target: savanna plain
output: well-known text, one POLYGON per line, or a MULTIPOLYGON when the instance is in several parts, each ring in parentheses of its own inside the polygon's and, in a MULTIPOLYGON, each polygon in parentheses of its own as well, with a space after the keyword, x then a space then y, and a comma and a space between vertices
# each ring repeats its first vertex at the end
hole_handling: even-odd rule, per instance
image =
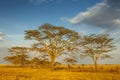
POLYGON ((119 64, 115 65, 105 64, 107 65, 98 65, 98 67, 97 72, 94 68, 94 65, 74 65, 70 67, 66 66, 68 65, 55 66, 54 68, 46 67, 42 66, 44 67, 37 66, 39 67, 22 67, 11 65, 1 65, 0 68, 0 80, 120 80, 120 66, 119 64))

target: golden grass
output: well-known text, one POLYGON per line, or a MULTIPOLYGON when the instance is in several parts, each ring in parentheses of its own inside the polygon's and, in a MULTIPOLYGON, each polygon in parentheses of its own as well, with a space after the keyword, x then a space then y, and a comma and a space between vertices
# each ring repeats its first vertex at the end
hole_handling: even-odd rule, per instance
POLYGON ((100 65, 98 66, 98 70, 97 74, 94 70, 94 66, 92 65, 85 65, 84 67, 82 66, 74 66, 70 69, 66 69, 68 68, 65 66, 61 66, 54 68, 56 69, 46 68, 38 68, 24 67, 24 68, 12 66, 7 67, 5 66, 0 66, 0 80, 120 80, 120 65, 100 65))

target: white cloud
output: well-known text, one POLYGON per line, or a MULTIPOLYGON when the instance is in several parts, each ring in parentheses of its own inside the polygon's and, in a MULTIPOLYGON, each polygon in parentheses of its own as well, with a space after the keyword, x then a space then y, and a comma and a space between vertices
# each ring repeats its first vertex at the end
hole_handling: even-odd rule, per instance
POLYGON ((35 41, 25 40, 25 39, 23 34, 18 34, 12 35, 8 34, 4 34, 4 39, 1 43, 0 41, 0 47, 10 47, 8 48, 15 46, 20 46, 27 47, 31 46, 34 42, 35 41))
POLYGON ((0 32, 0 36, 1 35, 4 33, 0 32))
POLYGON ((117 25, 115 26, 120 26, 120 19, 115 19, 117 20, 113 20, 113 24, 117 25))
POLYGON ((0 36, 0 41, 3 40, 2 36, 1 38, 0 36))
POLYGON ((61 17, 60 20, 63 21, 69 21, 69 18, 65 17, 61 17))
POLYGON ((88 9, 86 10, 88 11, 82 12, 81 12, 77 15, 74 17, 70 19, 69 18, 69 22, 76 25, 77 24, 85 24, 89 26, 98 27, 107 31, 116 30, 116 29, 120 29, 120 7, 119 7, 120 5, 118 7, 118 3, 120 4, 120 0, 106 0, 106 2, 96 4, 96 5, 88 9), (116 3, 117 5, 115 5, 116 3))
POLYGON ((16 37, 14 38, 20 37, 24 37, 24 35, 5 35, 8 37, 16 37))
POLYGON ((95 6, 91 8, 88 8, 88 11, 84 12, 80 12, 78 15, 71 19, 69 21, 74 24, 78 24, 82 22, 86 19, 90 18, 97 14, 97 12, 106 4, 102 3, 100 3, 95 6))
POLYGON ((3 36, 2 38, 3 33, 1 31, 0 34, 0 41, 3 40, 3 36))

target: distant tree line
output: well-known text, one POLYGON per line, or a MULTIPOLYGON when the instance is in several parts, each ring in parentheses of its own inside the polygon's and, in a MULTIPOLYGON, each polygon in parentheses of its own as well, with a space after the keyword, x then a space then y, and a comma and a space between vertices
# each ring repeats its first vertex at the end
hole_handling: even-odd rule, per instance
POLYGON ((114 39, 112 38, 107 34, 94 34, 81 36, 79 33, 69 29, 65 28, 61 26, 56 26, 49 24, 43 24, 35 30, 26 30, 25 33, 25 39, 28 40, 34 40, 33 44, 30 48, 24 47, 13 47, 9 49, 9 52, 12 54, 9 56, 7 56, 4 58, 5 60, 10 62, 10 63, 22 66, 27 66, 25 65, 34 66, 40 65, 43 66, 47 65, 53 67, 54 67, 55 64, 60 64, 59 62, 55 62, 56 59, 63 54, 70 57, 65 58, 64 62, 69 64, 73 64, 77 62, 77 58, 74 55, 76 54, 80 56, 80 58, 89 57, 93 60, 95 67, 96 71, 97 69, 97 62, 99 59, 110 58, 112 57, 106 53, 110 52, 115 49, 113 42, 114 39), (40 54, 42 56, 38 57, 35 57, 31 59, 29 56, 30 51, 31 52, 36 52, 40 54))

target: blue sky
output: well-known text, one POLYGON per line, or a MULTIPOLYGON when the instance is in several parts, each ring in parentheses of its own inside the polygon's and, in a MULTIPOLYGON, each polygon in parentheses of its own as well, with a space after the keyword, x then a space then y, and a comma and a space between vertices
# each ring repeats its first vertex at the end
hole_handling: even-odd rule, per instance
POLYGON ((60 0, 58 3, 57 0, 50 1, 51 0, 43 0, 43 2, 39 2, 38 0, 33 0, 33 2, 30 1, 32 0, 1 0, 0 3, 0 31, 7 34, 23 34, 23 32, 24 30, 32 28, 33 29, 41 25, 42 24, 46 23, 50 23, 56 25, 60 25, 69 27, 69 26, 71 27, 72 25, 66 22, 66 23, 62 21, 61 20, 62 17, 66 17, 71 18, 75 16, 81 11, 86 11, 86 9, 94 5, 99 2, 102 2, 99 0, 90 0, 92 1, 86 0, 60 0), (49 2, 45 2, 45 1, 49 1, 49 2), (14 30, 15 32, 12 31, 14 30), (20 30, 17 30, 18 29, 20 30))
POLYGON ((24 40, 24 31, 26 30, 33 29, 37 29, 38 27, 39 26, 45 23, 48 23, 59 26, 59 25, 76 31, 83 34, 102 33, 107 33, 111 34, 111 36, 116 38, 116 40, 118 48, 114 53, 118 54, 120 51, 120 37, 119 39, 120 31, 120 0, 0 0, 0 47, 4 47, 21 46, 26 46, 30 45, 31 42, 24 40))
MULTIPOLYGON (((49 23, 55 25, 59 25, 75 30, 79 32, 79 31, 83 32, 86 30, 90 31, 83 26, 85 25, 74 25, 68 21, 67 20, 66 18, 72 18, 78 14, 79 12, 83 12, 87 10, 87 8, 94 6, 97 3, 104 2, 101 0, 66 0, 1 0, 0 3, 0 32, 4 34, 3 38, 4 38, 2 42, 0 44, 4 47, 12 46, 17 45, 24 45, 25 42, 23 42, 24 39, 22 35, 24 35, 24 31, 27 30, 31 29, 35 29, 39 26, 45 23, 49 23)), ((92 30, 95 32, 96 32, 96 30, 92 30)))

